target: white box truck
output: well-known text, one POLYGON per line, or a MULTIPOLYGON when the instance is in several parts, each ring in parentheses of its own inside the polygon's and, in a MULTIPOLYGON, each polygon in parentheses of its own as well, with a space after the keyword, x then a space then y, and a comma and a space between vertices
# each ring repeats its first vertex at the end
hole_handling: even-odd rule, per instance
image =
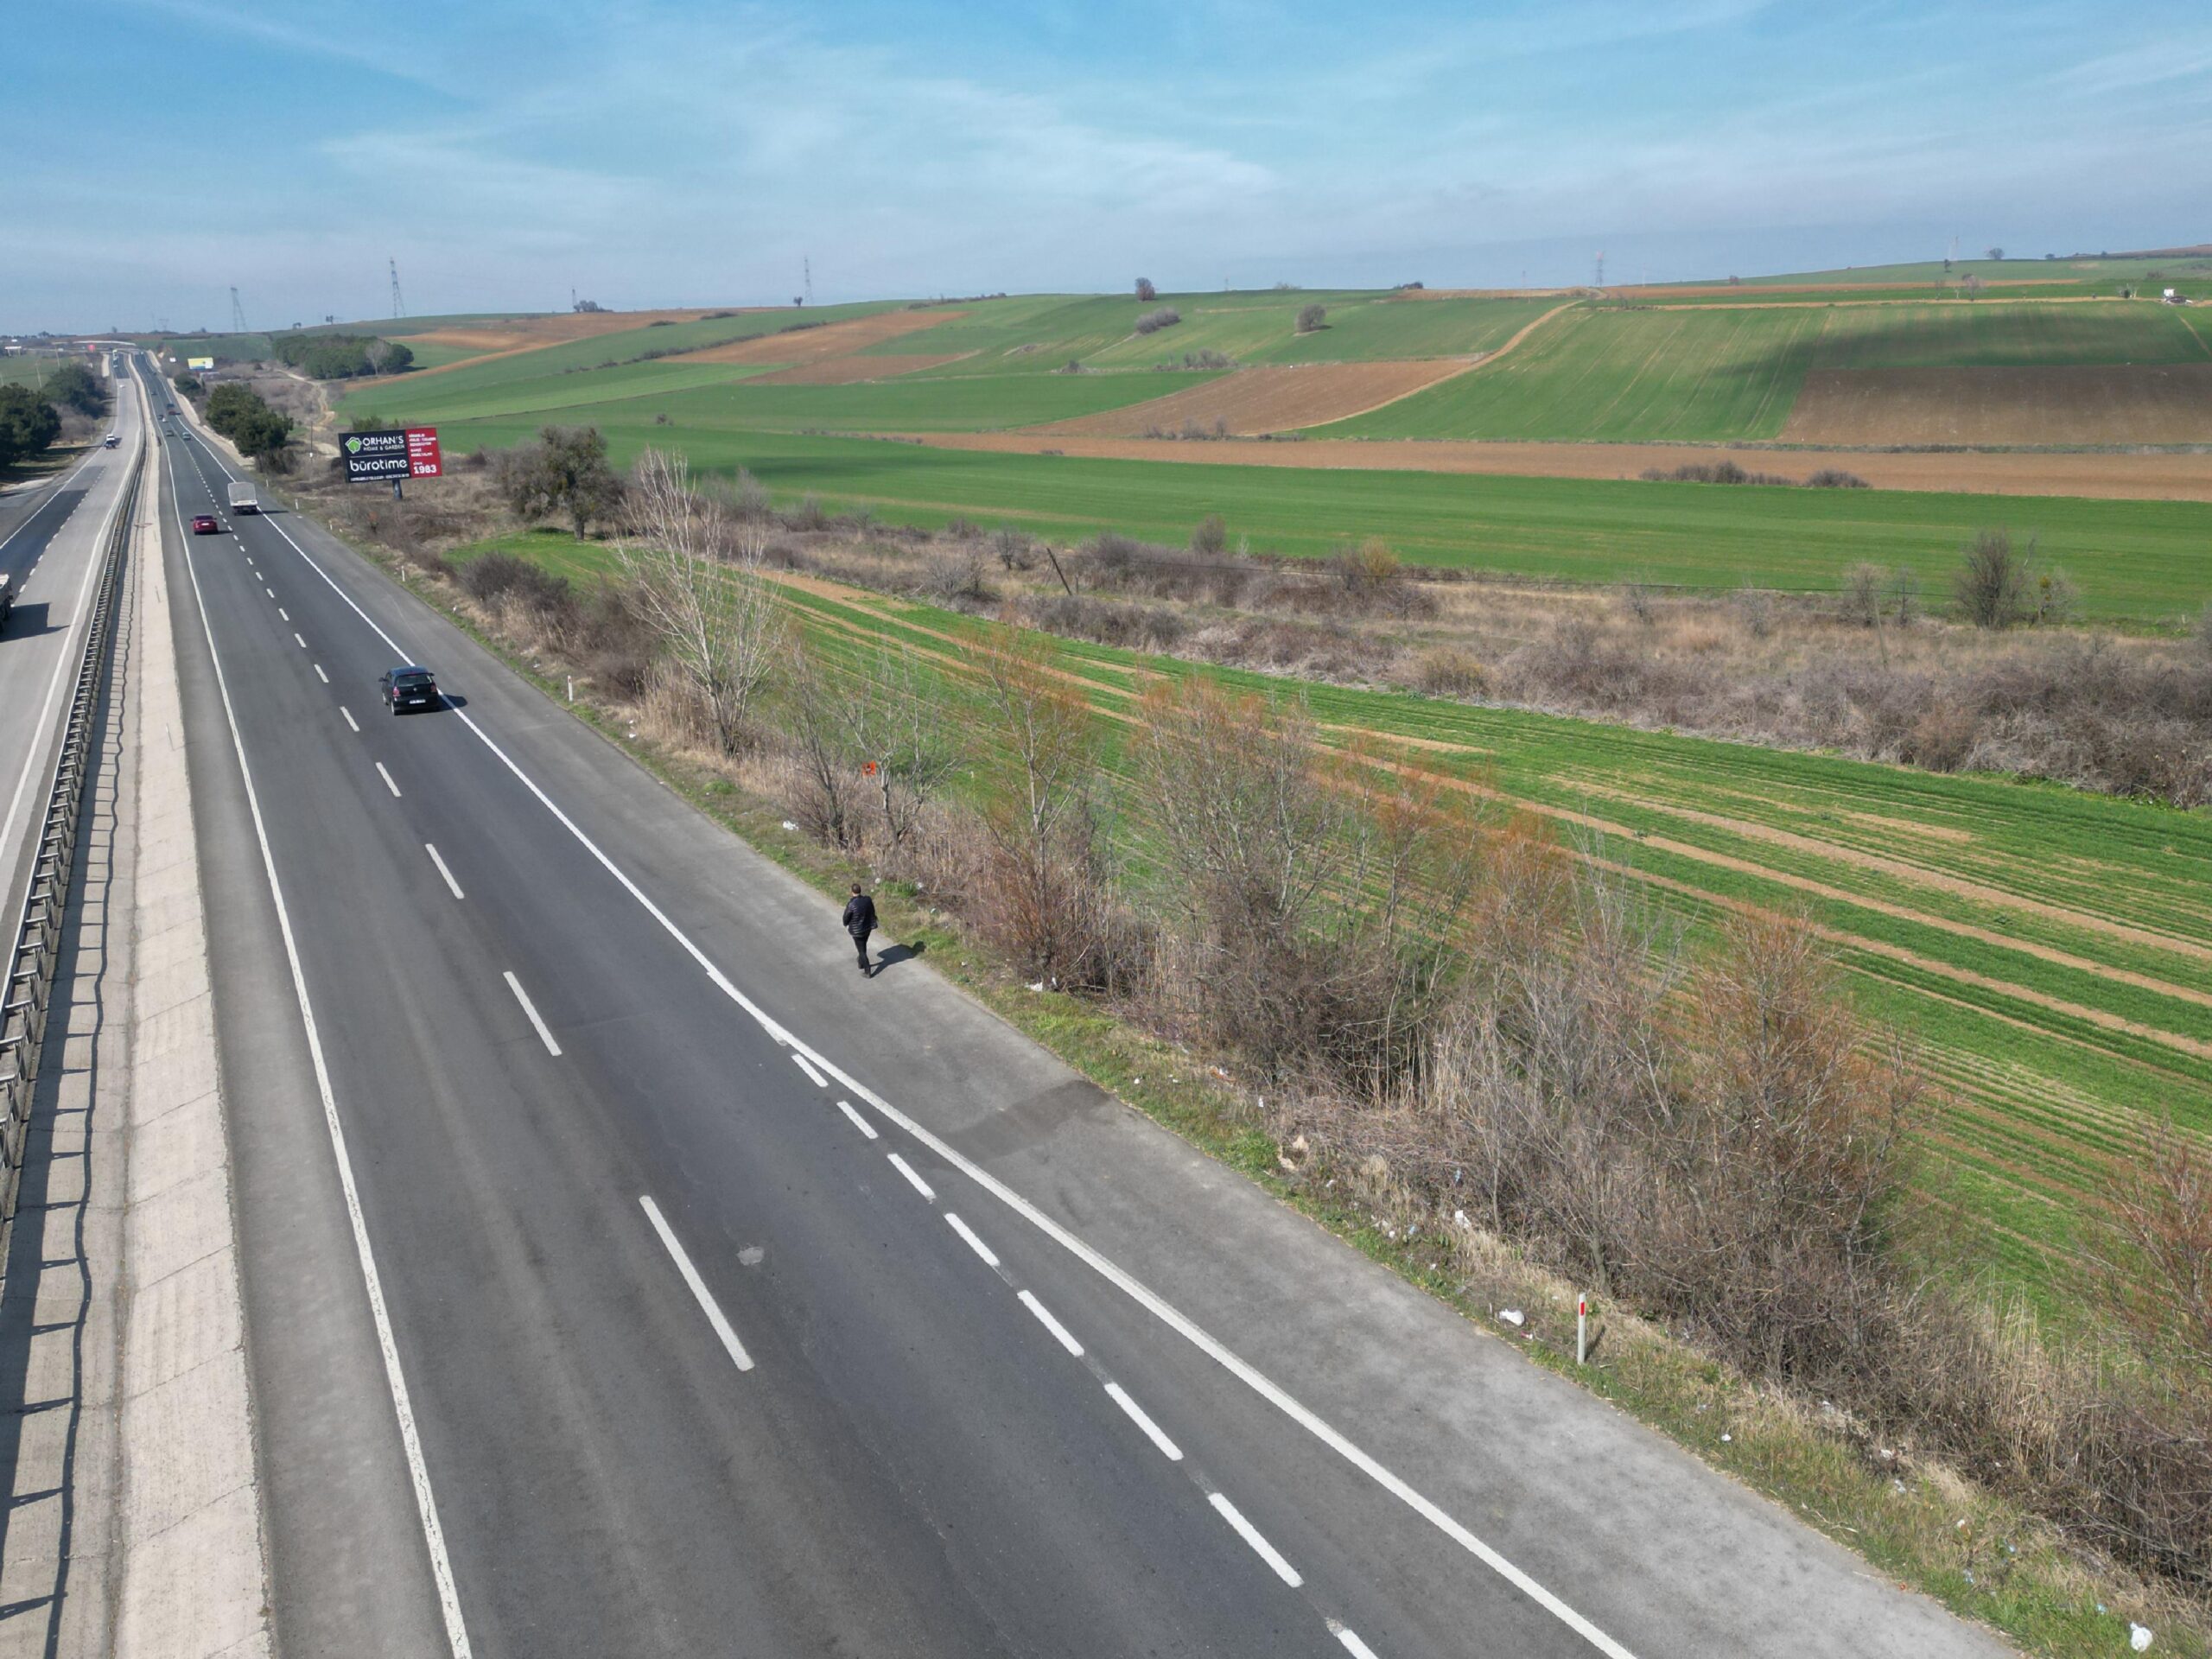
POLYGON ((251 480, 232 481, 228 487, 228 504, 232 514, 257 514, 259 511, 256 486, 251 480))

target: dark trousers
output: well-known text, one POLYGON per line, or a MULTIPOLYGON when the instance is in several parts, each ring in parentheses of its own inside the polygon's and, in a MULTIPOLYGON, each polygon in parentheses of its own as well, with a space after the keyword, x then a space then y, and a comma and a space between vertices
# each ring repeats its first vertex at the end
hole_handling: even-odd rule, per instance
POLYGON ((859 966, 864 969, 869 966, 868 943, 868 935, 863 932, 855 932, 851 935, 855 947, 859 966))

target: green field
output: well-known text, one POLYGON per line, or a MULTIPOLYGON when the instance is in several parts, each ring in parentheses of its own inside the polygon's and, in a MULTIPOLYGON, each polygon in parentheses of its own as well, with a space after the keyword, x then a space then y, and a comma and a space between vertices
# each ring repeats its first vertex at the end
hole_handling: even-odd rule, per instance
POLYGON ((1077 361, 1098 369, 1143 369, 1204 350, 1217 351, 1242 364, 1320 362, 1468 355, 1492 349, 1558 302, 1510 299, 1421 300, 1382 292, 1268 291, 1214 294, 1166 294, 1150 302, 1120 297, 1026 296, 949 306, 963 313, 925 331, 868 348, 866 355, 970 353, 962 361, 931 371, 932 375, 960 378, 1045 374, 1077 361), (1175 309, 1184 321, 1146 336, 1134 333, 1138 317, 1163 307, 1175 309), (1313 302, 1325 307, 1327 327, 1303 336, 1295 332, 1298 312, 1313 302))
MULTIPOLYGON (((1329 742, 1365 734, 1407 743, 1390 757, 1534 810, 1590 856, 1629 868, 1648 881, 1654 902, 1700 932, 1735 905, 1802 912, 1828 932, 1867 1010, 1911 1032, 1943 1096, 1931 1137, 1930 1192, 1991 1227, 1990 1266, 2012 1284, 2039 1288, 2050 1252, 2070 1247, 2082 1204, 2162 1109, 2194 1133, 2212 1134, 2212 999, 2204 990, 2212 950, 2212 817, 2044 786, 1920 772, 1386 693, 1300 685, 1329 742)), ((953 725, 981 724, 971 684, 977 644, 998 625, 871 594, 839 599, 791 588, 787 596, 808 632, 834 656, 855 655, 888 638, 919 653, 953 725)), ((1054 648, 1101 714, 1122 715, 1154 678, 1198 674, 1274 694, 1281 682, 1088 645, 1058 641, 1054 648)), ((587 583, 611 569, 606 548, 535 533, 495 543, 587 583)), ((1136 791, 1123 790, 1116 817, 1141 872, 1144 806, 1136 791)), ((1112 770, 1122 725, 1108 718, 1098 726, 1112 770)))
POLYGON ((1317 435, 1347 437, 1718 442, 1772 439, 1781 435, 1808 369, 2191 362, 2212 361, 2212 315, 2152 302, 2044 304, 1997 301, 1743 309, 1580 308, 1546 324, 1506 358, 1375 411, 1317 429, 1317 435))
POLYGON ((28 354, 0 356, 0 385, 20 385, 37 389, 63 365, 74 362, 98 374, 97 360, 81 351, 66 357, 42 356, 28 354))
MULTIPOLYGON (((904 379, 842 385, 747 385, 743 381, 767 371, 767 365, 688 362, 679 359, 625 365, 618 369, 453 389, 467 371, 416 382, 401 378, 365 389, 345 400, 344 415, 442 422, 514 414, 551 414, 601 423, 641 421, 657 428, 663 415, 690 450, 693 435, 816 430, 908 432, 972 430, 1018 427, 1123 407, 1214 378, 1209 374, 1025 377, 1016 379, 904 379)), ((649 442, 679 441, 664 428, 649 442)))
MULTIPOLYGON (((784 502, 810 493, 836 508, 864 507, 890 519, 938 526, 953 518, 1020 525, 1063 543, 1109 529, 1179 544, 1200 519, 1217 512, 1255 550, 1317 556, 1372 534, 1416 563, 1586 582, 1634 580, 1693 587, 1834 590, 1848 566, 1865 561, 1916 568, 1936 601, 1961 546, 1980 528, 2001 524, 2039 544, 2081 587, 2086 615, 2118 621, 2177 625, 2193 618, 2212 592, 2212 505, 1865 491, 1820 491, 1102 460, 938 450, 909 443, 777 434, 709 426, 696 414, 657 427, 651 413, 673 399, 568 410, 563 418, 598 423, 624 465, 646 446, 680 443, 696 467, 713 473, 747 467, 784 502)), ((480 418, 448 423, 443 435, 449 451, 504 447, 535 435, 537 421, 480 418)))
MULTIPOLYGON (((444 371, 422 383, 424 388, 436 387, 432 397, 461 403, 465 397, 523 385, 556 376, 574 375, 581 385, 585 373, 612 374, 638 365, 650 353, 656 362, 664 356, 899 308, 897 302, 880 302, 807 311, 748 311, 691 321, 652 324, 497 357, 444 371)), ((344 413, 385 414, 397 404, 429 407, 412 389, 395 383, 357 391, 346 398, 344 413)))

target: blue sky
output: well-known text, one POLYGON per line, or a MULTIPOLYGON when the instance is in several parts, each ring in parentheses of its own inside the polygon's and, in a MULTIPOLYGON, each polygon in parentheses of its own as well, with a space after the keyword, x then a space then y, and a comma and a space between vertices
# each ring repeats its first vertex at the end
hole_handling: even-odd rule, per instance
POLYGON ((574 290, 619 308, 786 300, 810 255, 817 298, 1121 288, 1141 272, 1163 288, 1585 281, 1601 247, 1614 281, 1707 276, 1937 256, 1951 239, 2026 254, 2212 241, 2212 6, 2167 3, 1754 3, 1752 0, 1558 0, 1530 4, 1389 0, 1322 7, 1249 0, 765 4, 630 0, 560 8, 533 0, 52 0, 9 8, 0 80, 10 152, 0 185, 0 329, 226 326, 235 283, 255 327, 387 312, 386 257, 397 257, 412 313, 563 307, 574 290))

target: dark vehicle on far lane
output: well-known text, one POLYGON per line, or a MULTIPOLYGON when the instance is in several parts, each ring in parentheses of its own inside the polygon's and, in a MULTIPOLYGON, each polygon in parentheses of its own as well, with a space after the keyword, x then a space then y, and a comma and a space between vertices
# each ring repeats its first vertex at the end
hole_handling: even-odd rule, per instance
POLYGON ((8 575, 0 574, 0 627, 3 627, 11 612, 14 601, 14 590, 8 575))
POLYGON ((431 671, 418 665, 406 664, 388 670, 380 677, 380 691, 391 713, 396 715, 410 709, 433 709, 441 706, 442 701, 431 671))
POLYGON ((192 532, 194 536, 221 534, 221 526, 217 518, 212 514, 197 514, 192 519, 192 532))

